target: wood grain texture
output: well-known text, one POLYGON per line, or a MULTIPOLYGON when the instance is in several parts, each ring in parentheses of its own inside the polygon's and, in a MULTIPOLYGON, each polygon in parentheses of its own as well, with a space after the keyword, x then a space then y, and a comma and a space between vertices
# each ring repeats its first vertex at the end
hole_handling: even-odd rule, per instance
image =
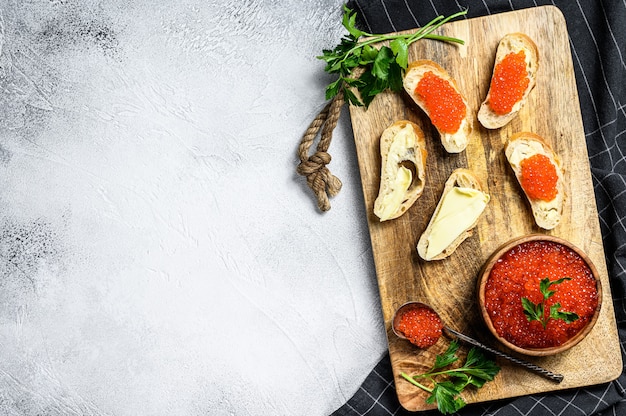
POLYGON ((403 407, 412 411, 431 409, 424 401, 428 395, 399 377, 400 372, 415 373, 426 371, 432 366, 435 355, 445 350, 450 340, 443 338, 429 350, 420 350, 394 336, 390 328, 390 321, 396 308, 407 301, 416 300, 426 302, 436 309, 449 326, 504 350, 490 335, 480 316, 476 298, 476 281, 480 269, 491 253, 511 238, 532 233, 554 235, 568 240, 586 252, 600 272, 603 288, 603 306, 598 322, 588 337, 571 350, 552 357, 523 357, 527 360, 566 376, 562 384, 555 384, 498 359, 502 370, 495 380, 479 390, 464 392, 464 399, 472 403, 603 383, 617 378, 623 369, 610 290, 565 20, 557 7, 545 6, 450 23, 441 28, 441 34, 462 38, 467 42, 463 46, 427 40, 420 41, 410 46, 410 60, 431 59, 442 65, 458 82, 470 105, 476 111, 487 92, 498 42, 508 32, 524 32, 535 41, 540 53, 540 64, 536 86, 518 116, 500 130, 486 130, 475 120, 474 133, 466 150, 458 155, 446 153, 428 119, 405 94, 385 93, 377 97, 367 110, 351 106, 350 109, 383 313, 389 341, 389 348, 398 396, 403 407), (381 223, 373 213, 373 204, 378 192, 380 173, 379 137, 385 128, 399 119, 408 119, 420 125, 426 134, 428 151, 426 187, 420 199, 401 218, 381 223), (567 196, 562 223, 547 233, 535 225, 530 208, 504 156, 503 145, 508 137, 519 131, 531 131, 543 136, 560 156, 565 169, 567 196), (448 259, 426 263, 417 256, 416 245, 440 197, 444 183, 452 171, 460 166, 470 169, 481 179, 483 187, 492 197, 474 232, 448 259))

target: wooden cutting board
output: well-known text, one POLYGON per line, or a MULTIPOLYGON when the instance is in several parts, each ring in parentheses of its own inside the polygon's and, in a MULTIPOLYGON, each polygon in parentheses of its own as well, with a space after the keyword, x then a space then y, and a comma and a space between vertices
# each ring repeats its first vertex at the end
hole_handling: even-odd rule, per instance
POLYGON ((479 270, 490 254, 509 239, 536 232, 558 236, 567 239, 588 254, 601 274, 603 295, 601 315, 590 335, 573 349, 555 356, 542 358, 522 357, 566 377, 560 385, 498 359, 501 370, 496 379, 479 390, 468 391, 463 395, 468 403, 479 402, 604 383, 617 378, 622 370, 622 362, 579 104, 565 20, 557 7, 544 6, 524 10, 448 23, 440 29, 441 34, 466 40, 464 46, 428 40, 418 41, 410 47, 410 60, 431 59, 441 64, 457 81, 473 109, 477 110, 488 90, 496 47, 501 37, 510 32, 524 32, 536 41, 540 54, 540 65, 536 85, 523 109, 511 123, 498 130, 486 130, 475 120, 474 133, 466 150, 457 155, 446 153, 428 119, 405 94, 385 93, 378 96, 367 110, 351 106, 350 110, 383 313, 398 397, 403 407, 414 412, 435 407, 425 404, 426 394, 400 377, 400 372, 414 373, 426 371, 432 366, 435 355, 445 350, 450 340, 442 337, 436 345, 427 350, 420 350, 405 341, 397 339, 390 330, 390 322, 395 309, 406 301, 415 300, 424 301, 436 309, 449 326, 504 350, 488 332, 480 317, 476 299, 476 281, 479 270), (378 139, 385 128, 399 119, 409 119, 421 126, 427 137, 427 184, 423 194, 406 214, 397 219, 381 223, 373 213, 373 204, 378 193, 381 164, 378 139), (549 232, 538 228, 534 223, 530 208, 504 156, 503 145, 508 137, 517 131, 532 131, 544 137, 561 157, 566 173, 567 200, 561 225, 549 232), (433 212, 449 174, 457 167, 469 168, 480 178, 491 199, 472 236, 462 244, 450 258, 427 263, 417 256, 416 245, 433 212))

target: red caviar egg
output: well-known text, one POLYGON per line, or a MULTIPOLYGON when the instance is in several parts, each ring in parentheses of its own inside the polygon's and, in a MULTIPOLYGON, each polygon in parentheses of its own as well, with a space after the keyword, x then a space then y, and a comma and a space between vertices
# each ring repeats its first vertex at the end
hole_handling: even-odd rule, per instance
POLYGON ((523 348, 547 348, 561 345, 579 333, 593 317, 598 304, 598 293, 593 273, 583 258, 567 246, 551 241, 531 241, 517 245, 505 253, 494 265, 489 275, 485 290, 485 307, 496 332, 502 337, 513 344, 523 348), (556 292, 545 301, 544 315, 549 316, 550 306, 560 303, 559 311, 575 312, 579 318, 569 324, 561 319, 549 319, 545 328, 538 320, 529 321, 525 314, 521 299, 525 297, 537 305, 544 299, 540 289, 540 281, 545 278, 554 281, 565 277, 572 278, 549 288, 556 292))
POLYGON ((515 104, 521 100, 525 91, 528 86, 530 81, 528 77, 525 58, 525 53, 523 50, 517 53, 512 52, 505 56, 495 67, 490 87, 490 97, 489 104, 494 112, 501 115, 509 113, 515 104))
POLYGON ((427 71, 423 76, 418 83, 415 92, 424 102, 430 116, 431 121, 441 132, 452 134, 457 132, 466 114, 466 106, 461 95, 457 92, 449 82, 436 75, 431 71, 427 71))
POLYGON ((401 314, 397 323, 396 330, 407 338, 413 344, 421 348, 426 348, 435 344, 442 335, 443 323, 437 313, 425 306, 415 306, 406 309, 401 314))
POLYGON ((520 161, 521 170, 520 181, 522 187, 529 198, 550 201, 554 199, 557 195, 557 187, 558 177, 556 168, 547 156, 540 154, 536 154, 520 161))

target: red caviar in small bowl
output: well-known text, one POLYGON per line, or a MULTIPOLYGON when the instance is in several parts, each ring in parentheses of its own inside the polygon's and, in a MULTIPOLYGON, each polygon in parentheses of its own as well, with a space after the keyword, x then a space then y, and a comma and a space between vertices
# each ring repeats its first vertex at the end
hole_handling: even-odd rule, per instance
POLYGON ((563 239, 545 235, 532 235, 512 240, 496 251, 485 264, 479 280, 478 295, 482 315, 490 331, 504 344, 515 351, 536 356, 550 355, 567 350, 578 343, 589 333, 596 321, 600 310, 602 293, 597 271, 587 256, 579 249, 563 239), (524 307, 523 297, 535 305, 542 305, 541 319, 531 319, 524 307), (570 321, 552 316, 551 312, 573 313, 577 317, 570 321), (540 289, 542 279, 550 279, 549 296, 540 289))
POLYGON ((418 347, 424 349, 434 345, 442 335, 442 331, 444 326, 443 322, 437 313, 431 308, 425 304, 417 302, 409 302, 398 309, 393 319, 392 326, 393 331, 399 336, 405 338, 418 347))

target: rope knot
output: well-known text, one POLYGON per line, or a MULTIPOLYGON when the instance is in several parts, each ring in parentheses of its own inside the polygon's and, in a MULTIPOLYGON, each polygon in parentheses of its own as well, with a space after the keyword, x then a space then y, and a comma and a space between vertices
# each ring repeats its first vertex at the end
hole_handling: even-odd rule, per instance
POLYGON ((312 155, 309 159, 309 161, 323 166, 329 163, 330 163, 331 159, 332 159, 329 153, 322 151, 317 151, 316 153, 312 155))
POLYGON ((307 176, 315 174, 323 169, 331 160, 331 156, 326 152, 317 151, 316 153, 311 156, 306 160, 301 162, 297 167, 297 171, 300 175, 307 176))
POLYGON ((342 91, 331 100, 312 122, 303 136, 299 148, 299 156, 301 161, 296 170, 299 175, 306 176, 307 183, 314 193, 317 199, 319 210, 326 211, 330 209, 330 205, 328 196, 335 196, 340 190, 342 185, 340 180, 336 176, 332 175, 326 165, 330 163, 331 157, 327 151, 332 137, 332 132, 336 125, 344 102, 342 91), (313 142, 320 131, 322 129, 321 137, 316 152, 309 156, 309 150, 313 142))

